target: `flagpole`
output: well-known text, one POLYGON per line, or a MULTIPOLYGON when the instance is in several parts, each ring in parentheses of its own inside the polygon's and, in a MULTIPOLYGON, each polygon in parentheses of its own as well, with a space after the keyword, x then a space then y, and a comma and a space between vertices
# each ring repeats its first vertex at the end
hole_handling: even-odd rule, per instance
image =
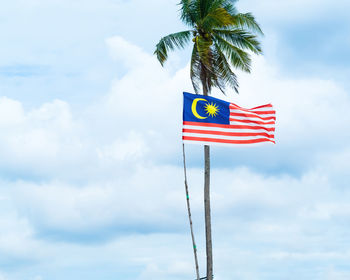
POLYGON ((196 272, 197 280, 200 280, 199 271, 198 259, 197 254, 197 249, 194 236, 192 219, 190 207, 189 195, 187 179, 186 165, 185 152, 185 146, 183 142, 183 158, 184 172, 185 182, 184 180, 185 185, 186 195, 187 207, 191 234, 193 247, 195 263, 196 272))

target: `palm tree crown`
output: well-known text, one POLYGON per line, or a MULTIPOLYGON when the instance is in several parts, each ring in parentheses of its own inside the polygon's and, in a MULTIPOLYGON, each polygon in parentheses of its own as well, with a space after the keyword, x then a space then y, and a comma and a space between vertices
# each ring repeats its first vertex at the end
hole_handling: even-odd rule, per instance
POLYGON ((237 78, 231 68, 232 67, 242 70, 246 72, 250 72, 251 60, 249 52, 260 54, 262 53, 260 43, 257 39, 257 35, 263 34, 258 24, 250 13, 238 13, 234 6, 235 0, 181 0, 179 4, 181 8, 181 20, 190 27, 190 30, 174 33, 162 38, 156 46, 155 54, 162 66, 168 57, 168 52, 177 48, 183 48, 191 41, 191 37, 194 44, 191 59, 190 73, 191 79, 196 94, 202 89, 205 95, 209 94, 212 87, 218 87, 223 93, 226 85, 232 86, 237 93, 238 91, 238 85, 237 78))

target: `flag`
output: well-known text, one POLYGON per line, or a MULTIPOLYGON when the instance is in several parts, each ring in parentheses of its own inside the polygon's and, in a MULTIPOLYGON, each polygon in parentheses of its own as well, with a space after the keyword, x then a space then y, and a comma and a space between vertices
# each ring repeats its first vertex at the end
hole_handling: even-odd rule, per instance
POLYGON ((215 98, 209 96, 197 95, 184 92, 183 115, 183 134, 182 138, 184 143, 193 143, 209 145, 217 145, 254 144, 267 142, 270 143, 275 143, 274 135, 275 131, 275 111, 272 105, 268 104, 248 109, 243 108, 233 103, 228 102, 215 98))

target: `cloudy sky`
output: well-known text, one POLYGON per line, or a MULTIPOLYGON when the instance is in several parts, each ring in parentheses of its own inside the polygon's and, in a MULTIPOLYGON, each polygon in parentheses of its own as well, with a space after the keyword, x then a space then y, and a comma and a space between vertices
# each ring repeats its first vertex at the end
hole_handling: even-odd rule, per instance
MULTIPOLYGON (((160 279, 179 280, 195 278, 183 183, 181 144, 181 117, 182 91, 193 92, 189 78, 189 50, 173 53, 165 68, 161 68, 153 55, 154 47, 161 36, 185 29, 178 17, 178 0, 83 0, 3 0, 0 16, 0 280, 55 280, 98 279, 149 280, 160 279)), ((251 107, 270 102, 275 105, 278 118, 276 136, 277 144, 250 148, 212 147, 212 212, 215 279, 260 280, 298 279, 303 280, 350 280, 350 130, 350 53, 350 37, 349 0, 311 0, 242 0, 236 4, 241 12, 253 12, 265 32, 263 41, 264 55, 255 58, 251 75, 239 73, 240 95, 228 91, 225 98, 242 106, 251 107)), ((203 154, 201 146, 187 145, 191 199, 200 261, 201 275, 205 275, 205 251, 203 205, 203 154)))

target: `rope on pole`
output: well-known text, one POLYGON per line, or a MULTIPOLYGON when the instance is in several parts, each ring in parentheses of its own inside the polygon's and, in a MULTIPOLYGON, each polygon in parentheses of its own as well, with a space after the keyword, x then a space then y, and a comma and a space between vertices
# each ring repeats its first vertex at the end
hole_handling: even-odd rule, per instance
POLYGON ((184 142, 183 145, 183 158, 184 172, 185 182, 184 180, 185 185, 186 195, 187 207, 191 233, 193 248, 194 253, 195 265, 196 270, 197 280, 206 279, 204 278, 200 278, 199 274, 199 270, 197 253, 197 249, 194 236, 193 230, 193 226, 191 213, 190 206, 189 195, 187 179, 186 166, 185 149, 184 142))

